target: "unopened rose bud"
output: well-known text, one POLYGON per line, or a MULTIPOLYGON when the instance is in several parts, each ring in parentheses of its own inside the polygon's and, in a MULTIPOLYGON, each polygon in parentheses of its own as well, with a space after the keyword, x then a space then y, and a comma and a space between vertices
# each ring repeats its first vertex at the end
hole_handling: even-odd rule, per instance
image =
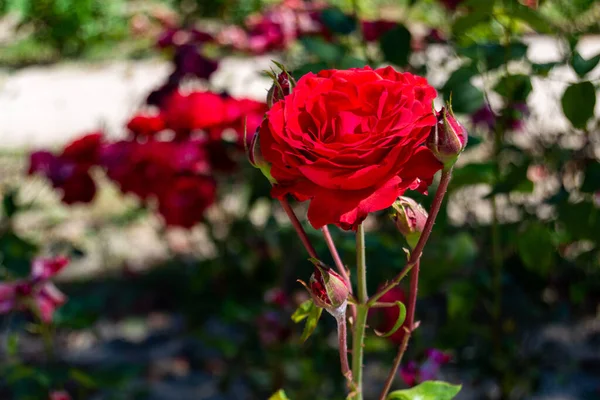
POLYGON ((449 106, 443 108, 437 114, 437 123, 432 129, 427 140, 427 145, 439 161, 443 163, 445 167, 449 167, 454 164, 467 144, 468 134, 465 128, 458 122, 449 106))
POLYGON ((284 69, 277 77, 273 84, 269 90, 267 96, 267 104, 270 109, 273 105, 273 104, 283 99, 286 95, 290 94, 292 90, 296 83, 292 76, 284 69))
MULTIPOLYGON (((272 183, 276 183, 270 172, 271 168, 271 164, 266 161, 262 155, 260 147, 260 131, 261 127, 257 128, 257 129, 250 142, 247 149, 247 154, 250 164, 256 168, 260 169, 264 176, 272 183)), ((262 123, 267 123, 266 120, 262 123)))
POLYGON ((315 269, 309 280, 308 286, 302 282, 309 291, 315 304, 319 307, 323 308, 333 315, 336 316, 345 311, 347 301, 350 291, 346 282, 338 273, 318 261, 315 261, 315 269))
POLYGON ((419 204, 411 198, 400 196, 392 206, 394 211, 391 216, 400 232, 406 239, 411 248, 414 248, 419 240, 422 232, 424 230, 428 215, 427 211, 419 204))

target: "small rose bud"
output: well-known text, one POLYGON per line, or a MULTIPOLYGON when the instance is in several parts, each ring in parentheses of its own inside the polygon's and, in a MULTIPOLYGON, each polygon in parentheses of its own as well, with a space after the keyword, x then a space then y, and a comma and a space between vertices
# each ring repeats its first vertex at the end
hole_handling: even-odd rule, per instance
POLYGON ((284 69, 277 77, 273 84, 269 90, 267 96, 267 103, 269 109, 278 101, 283 99, 286 95, 290 94, 296 83, 292 76, 284 69))
POLYGON ((344 279, 337 273, 329 267, 318 261, 314 261, 315 269, 310 278, 308 286, 301 282, 309 291, 315 304, 319 307, 323 308, 336 317, 346 310, 347 301, 350 291, 344 279))
POLYGON ((391 216, 400 232, 406 239, 411 248, 415 247, 425 226, 428 216, 427 211, 413 199, 402 196, 395 201, 392 206, 394 210, 391 216))
MULTIPOLYGON (((263 158, 260 147, 260 131, 261 127, 259 126, 256 131, 251 140, 247 148, 247 154, 250 164, 256 168, 260 169, 264 176, 272 183, 276 183, 270 172, 272 166, 263 158)), ((267 123, 266 120, 262 123, 267 123)))
POLYGON ((468 134, 465 128, 458 122, 453 113, 450 106, 442 108, 437 114, 437 123, 432 129, 427 140, 427 145, 439 161, 443 163, 445 167, 449 167, 454 164, 467 144, 468 134))

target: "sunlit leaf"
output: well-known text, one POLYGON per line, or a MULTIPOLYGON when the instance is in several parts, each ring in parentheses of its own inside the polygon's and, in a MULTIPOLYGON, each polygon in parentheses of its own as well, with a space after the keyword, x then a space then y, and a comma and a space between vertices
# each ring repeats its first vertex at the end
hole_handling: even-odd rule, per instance
POLYGON ((280 390, 271 396, 268 400, 289 400, 289 399, 282 388, 280 390))
POLYGON ((401 302, 397 301, 394 303, 398 306, 399 310, 398 318, 392 328, 387 332, 381 332, 375 331, 376 335, 382 337, 388 337, 394 334, 401 327, 404 322, 406 318, 406 309, 405 305, 401 302))
POLYGON ((303 332, 300 338, 302 342, 306 341, 314 331, 316 329, 318 321, 322 313, 322 308, 316 306, 312 300, 308 300, 301 304, 291 317, 294 322, 298 323, 306 319, 306 320, 303 332))
POLYGON ((461 389, 461 385, 454 385, 440 381, 426 381, 410 389, 398 390, 393 392, 388 395, 387 400, 450 400, 454 398, 461 389))

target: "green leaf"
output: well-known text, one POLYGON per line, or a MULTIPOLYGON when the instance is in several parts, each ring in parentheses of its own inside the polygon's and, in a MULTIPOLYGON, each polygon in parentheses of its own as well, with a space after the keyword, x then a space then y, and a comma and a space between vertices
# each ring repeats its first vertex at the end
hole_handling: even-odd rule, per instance
POLYGON ((520 234, 517 243, 518 253, 525 267, 530 270, 539 273, 545 277, 553 265, 554 259, 555 249, 552 232, 540 222, 533 222, 526 227, 525 231, 520 234))
POLYGON ((571 59, 571 65, 573 69, 581 79, 588 73, 594 69, 600 61, 600 54, 597 55, 587 60, 582 57, 576 50, 571 59))
POLYGON ((495 184, 490 194, 489 194, 484 198, 489 198, 495 195, 514 192, 527 193, 531 193, 534 189, 534 183, 527 178, 527 171, 529 167, 529 163, 525 163, 520 165, 512 165, 507 172, 503 174, 498 183, 495 184))
POLYGON ((543 77, 547 77, 549 73, 552 69, 558 65, 562 64, 561 63, 555 62, 550 62, 548 63, 539 63, 541 64, 533 63, 531 65, 533 74, 538 75, 543 77))
POLYGON ((402 25, 398 25, 383 35, 380 40, 380 47, 386 61, 387 61, 398 66, 403 66, 407 65, 411 49, 411 34, 409 30, 402 25))
POLYGON ((356 21, 354 17, 346 14, 342 12, 339 8, 335 7, 331 7, 326 9, 321 12, 321 19, 325 26, 335 33, 346 35, 352 33, 356 28, 356 21))
POLYGON ((463 186, 466 186, 478 184, 491 184, 494 180, 494 172, 495 164, 491 162, 479 163, 468 164, 455 169, 450 185, 450 190, 455 190, 463 186))
POLYGON ((448 293, 447 302, 447 309, 449 320, 465 319, 470 317, 476 303, 477 293, 476 289, 471 282, 465 281, 455 281, 450 287, 447 292, 448 293))
POLYGON ((289 400, 289 399, 282 388, 280 390, 271 396, 268 400, 289 400))
POLYGON ((507 12, 510 17, 520 20, 528 25, 533 29, 539 33, 553 33, 553 28, 551 23, 538 12, 516 2, 511 4, 511 8, 507 12))
MULTIPOLYGON (((318 62, 314 63, 310 63, 304 64, 298 67, 294 70, 292 74, 295 80, 299 79, 306 74, 310 73, 310 72, 314 73, 318 73, 320 71, 328 68, 328 65, 323 62, 318 62)), ((262 180, 266 182, 263 176, 262 180)))
POLYGON ((525 75, 509 75, 501 78, 493 89, 495 91, 506 99, 509 99, 513 101, 525 101, 532 90, 532 86, 530 77, 525 75))
POLYGON ((388 395, 387 400, 450 400, 454 398, 461 389, 461 385, 454 385, 440 381, 426 381, 410 389, 399 390, 393 392, 388 395))
POLYGON ((291 318, 296 323, 298 323, 305 319, 306 320, 303 332, 300 339, 303 342, 305 342, 315 330, 319 319, 322 313, 322 308, 316 306, 312 300, 307 300, 299 306, 297 310, 293 314, 291 318))
POLYGON ((18 207, 16 201, 16 197, 17 195, 16 190, 8 190, 3 197, 2 202, 4 214, 7 218, 11 218, 18 210, 18 207))
POLYGON ((447 102, 452 98, 452 108, 455 113, 464 114, 470 114, 480 109, 484 105, 485 99, 483 92, 467 81, 451 88, 446 92, 444 92, 444 98, 447 102))
POLYGON ((70 369, 69 372, 69 377, 80 384, 86 388, 94 388, 99 387, 94 379, 94 378, 83 371, 78 369, 70 369))
POLYGON ((307 52, 312 54, 322 61, 328 64, 335 64, 344 54, 344 49, 337 45, 330 43, 319 37, 309 36, 305 36, 300 39, 300 41, 305 48, 307 52))
POLYGON ((526 54, 528 48, 526 44, 519 42, 511 42, 508 47, 499 43, 492 42, 490 43, 479 43, 458 49, 459 54, 484 64, 484 65, 487 70, 493 70, 503 65, 508 61, 522 59, 526 54))
POLYGON ((593 193, 600 190, 600 162, 593 162, 587 166, 585 172, 585 176, 581 188, 581 192, 593 193))
POLYGON ((309 316, 314 304, 312 300, 307 300, 301 304, 300 305, 294 312, 291 317, 291 318, 294 323, 298 323, 305 319, 309 316))
POLYGON ((594 109, 596 101, 596 92, 592 83, 588 81, 576 83, 569 86, 565 91, 562 97, 561 101, 564 114, 570 121, 575 128, 585 128, 588 120, 594 116, 594 109))
POLYGON ((475 11, 459 18, 457 18, 452 26, 452 32, 453 36, 460 39, 462 37, 469 31, 473 28, 479 25, 484 23, 488 23, 491 19, 491 14, 488 10, 484 8, 478 7, 475 11))
POLYGON ((9 357, 16 357, 18 354, 19 337, 17 333, 10 333, 12 334, 8 334, 6 342, 6 352, 9 357))
POLYGON ((441 90, 443 92, 445 101, 449 101, 452 96, 452 103, 453 111, 457 113, 473 113, 484 105, 484 96, 482 91, 475 87, 470 82, 471 78, 479 74, 479 72, 475 66, 469 63, 459 68, 452 73, 444 85, 441 90))
POLYGON ((405 305, 401 302, 397 301, 394 303, 398 306, 399 310, 399 314, 397 319, 394 325, 388 332, 383 333, 375 330, 376 335, 380 337, 388 337, 392 335, 401 327, 404 322, 406 318, 406 309, 405 305))
POLYGON ((338 68, 343 69, 357 68, 361 68, 367 65, 368 63, 363 59, 359 58, 349 55, 344 55, 342 59, 340 60, 338 64, 338 68))

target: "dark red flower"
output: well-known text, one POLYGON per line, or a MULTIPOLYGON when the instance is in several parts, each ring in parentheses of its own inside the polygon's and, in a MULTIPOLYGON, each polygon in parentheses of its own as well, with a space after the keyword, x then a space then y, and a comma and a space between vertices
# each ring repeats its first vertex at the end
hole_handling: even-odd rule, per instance
POLYGON ((71 400, 71 396, 65 391, 52 391, 50 394, 49 400, 71 400))
POLYGON ((397 24, 395 21, 381 20, 374 21, 361 21, 363 37, 366 41, 370 42, 379 40, 381 36, 397 26, 397 24))
MULTIPOLYGON (((369 313, 380 321, 375 325, 379 331, 386 333, 392 330, 398 319, 399 315, 399 311, 398 307, 384 307, 382 308, 372 309, 369 313)), ((379 300, 380 303, 394 303, 398 301, 405 303, 406 299, 406 295, 401 287, 396 286, 383 295, 379 300)), ((405 334, 404 327, 407 325, 403 324, 400 328, 387 338, 394 343, 401 344, 405 334)))
POLYGON ((135 194, 142 199, 146 199, 149 196, 161 193, 170 186, 175 167, 174 144, 170 142, 149 142, 145 143, 136 143, 131 149, 128 159, 122 161, 127 164, 123 174, 116 177, 122 191, 135 194))
POLYGON ((45 151, 34 152, 30 156, 29 174, 38 173, 49 179, 53 186, 62 192, 62 201, 67 204, 71 204, 79 202, 86 203, 92 201, 96 192, 96 186, 89 172, 90 167, 99 162, 102 134, 98 132, 86 135, 74 141, 66 146, 61 154, 57 156, 45 151))
POLYGON ((261 127, 260 134, 260 147, 265 160, 271 164, 271 175, 276 181, 272 191, 272 196, 280 198, 290 193, 300 200, 311 199, 307 217, 314 228, 319 228, 327 224, 336 224, 344 229, 354 229, 372 212, 387 208, 407 189, 425 191, 441 165, 423 144, 436 120, 431 107, 437 92, 423 78, 407 73, 399 73, 390 67, 374 70, 366 67, 361 69, 321 71, 318 75, 310 73, 301 78, 292 93, 273 105, 261 127))
POLYGON ((65 160, 80 164, 84 164, 89 166, 97 164, 103 133, 101 132, 92 132, 94 133, 87 134, 75 140, 66 146, 59 157, 65 160))
POLYGON ((464 0, 439 0, 447 9, 451 10, 455 10, 464 0))
POLYGON ((199 48, 193 44, 186 44, 176 48, 174 58, 175 70, 181 75, 192 75, 201 79, 209 79, 212 74, 218 69, 218 63, 202 54, 199 48))
POLYGON ((187 176, 183 175, 175 178, 167 190, 163 191, 159 198, 159 204, 158 211, 163 217, 167 226, 178 226, 186 228, 190 228, 203 219, 204 211, 215 201, 216 189, 216 183, 211 177, 203 176, 187 176))
POLYGON ((158 133, 164 129, 164 122, 162 116, 159 114, 155 115, 145 114, 138 114, 133 117, 130 120, 127 124, 127 128, 132 132, 135 137, 151 137, 158 133))
POLYGON ((206 129, 217 127, 222 124, 226 117, 227 110, 225 100, 218 94, 210 92, 194 92, 186 94, 176 91, 166 99, 162 107, 163 114, 166 127, 180 133, 188 133, 197 129, 206 129))

